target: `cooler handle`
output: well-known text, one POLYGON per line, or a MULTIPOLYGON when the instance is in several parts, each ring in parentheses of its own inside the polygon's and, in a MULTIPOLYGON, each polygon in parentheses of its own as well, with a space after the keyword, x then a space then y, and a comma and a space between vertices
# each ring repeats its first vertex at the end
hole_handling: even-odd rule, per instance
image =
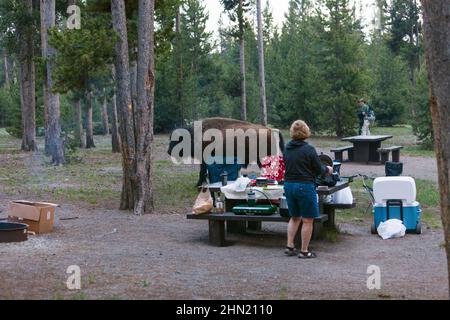
POLYGON ((390 207, 392 206, 396 206, 400 207, 400 213, 402 223, 404 220, 403 205, 403 201, 401 200, 388 200, 386 201, 387 215, 387 220, 390 220, 390 207))

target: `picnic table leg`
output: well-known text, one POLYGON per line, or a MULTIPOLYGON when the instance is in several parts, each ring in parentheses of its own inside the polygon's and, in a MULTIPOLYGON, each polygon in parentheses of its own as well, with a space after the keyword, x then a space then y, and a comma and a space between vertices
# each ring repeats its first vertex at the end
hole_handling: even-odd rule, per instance
POLYGON ((354 142, 354 161, 357 162, 368 162, 369 160, 369 146, 367 143, 361 142, 354 142))
POLYGON ((381 164, 384 164, 382 165, 386 164, 387 161, 388 163, 389 159, 389 153, 387 152, 380 152, 381 156, 381 164))
POLYGON ((395 162, 400 162, 400 150, 396 150, 392 152, 392 161, 395 162))
MULTIPOLYGON (((237 234, 241 234, 246 233, 247 229, 247 222, 245 221, 227 221, 227 231, 228 233, 237 234)), ((234 206, 246 203, 246 201, 242 200, 225 199, 225 209, 227 212, 231 212, 234 206)))
POLYGON ((381 142, 371 142, 369 145, 369 162, 380 162, 380 155, 377 150, 381 148, 381 142))
POLYGON ((353 162, 354 160, 354 149, 350 149, 349 151, 348 149, 348 158, 349 162, 353 162))
POLYGON ((258 221, 249 221, 247 226, 248 230, 257 231, 261 231, 262 229, 262 222, 258 221))
POLYGON ((223 221, 213 220, 209 220, 209 240, 210 244, 221 247, 226 245, 225 244, 225 222, 223 221))
POLYGON ((335 220, 335 208, 331 207, 325 207, 324 210, 324 215, 325 213, 328 217, 328 219, 324 224, 324 226, 328 228, 335 228, 336 225, 335 220))
POLYGON ((319 240, 323 239, 324 230, 323 225, 324 225, 323 222, 319 221, 315 221, 313 225, 313 231, 312 240, 319 240))

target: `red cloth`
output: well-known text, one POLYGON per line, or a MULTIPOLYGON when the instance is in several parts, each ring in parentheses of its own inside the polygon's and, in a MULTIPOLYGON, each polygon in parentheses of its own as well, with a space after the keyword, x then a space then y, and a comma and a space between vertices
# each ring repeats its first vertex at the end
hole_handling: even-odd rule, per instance
POLYGON ((267 178, 271 180, 279 181, 283 181, 284 180, 285 172, 285 163, 283 157, 279 156, 268 156, 263 159, 262 164, 262 176, 267 178))

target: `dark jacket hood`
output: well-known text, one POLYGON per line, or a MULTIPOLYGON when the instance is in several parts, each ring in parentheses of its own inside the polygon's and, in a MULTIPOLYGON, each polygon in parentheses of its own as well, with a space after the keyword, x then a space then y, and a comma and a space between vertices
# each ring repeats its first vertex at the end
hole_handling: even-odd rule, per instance
POLYGON ((308 143, 304 141, 298 140, 292 140, 287 144, 286 149, 293 149, 301 147, 307 145, 308 143))

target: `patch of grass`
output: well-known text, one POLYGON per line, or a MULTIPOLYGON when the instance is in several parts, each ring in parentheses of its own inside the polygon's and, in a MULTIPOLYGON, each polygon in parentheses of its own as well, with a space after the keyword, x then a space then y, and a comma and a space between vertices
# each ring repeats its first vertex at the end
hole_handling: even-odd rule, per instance
POLYGON ((436 229, 441 229, 442 227, 442 221, 440 215, 439 210, 435 210, 425 209, 422 213, 422 221, 426 223, 429 228, 436 229))
POLYGON ((409 156, 418 157, 427 157, 434 158, 436 155, 434 150, 432 149, 425 148, 424 146, 420 145, 408 145, 400 152, 405 155, 409 156))
POLYGON ((96 283, 96 278, 94 274, 89 274, 88 277, 87 281, 89 285, 91 285, 96 283))
POLYGON ((388 127, 382 127, 378 126, 370 128, 371 134, 376 135, 383 135, 404 136, 414 136, 413 130, 411 125, 394 125, 396 126, 388 127))
POLYGON ((198 191, 195 185, 198 172, 189 172, 176 170, 179 168, 169 161, 156 161, 155 176, 155 199, 157 199, 156 205, 164 207, 179 207, 185 205, 192 205, 198 192, 198 191))
POLYGON ((339 239, 339 234, 340 236, 341 232, 338 227, 334 227, 336 228, 325 228, 323 238, 323 240, 329 242, 333 243, 337 243, 339 239))
POLYGON ((417 199, 423 206, 432 207, 438 207, 440 204, 440 197, 438 189, 437 184, 431 181, 426 180, 416 179, 417 195, 417 199))
POLYGON ((392 299, 392 296, 390 294, 384 293, 379 293, 377 296, 378 298, 383 299, 392 299))
POLYGON ((87 296, 82 292, 78 292, 76 293, 75 293, 70 296, 70 300, 74 300, 79 301, 88 300, 87 296))
POLYGON ((60 300, 65 300, 65 299, 64 295, 60 293, 57 293, 53 295, 52 300, 57 300, 62 301, 60 300))
POLYGON ((282 300, 287 300, 288 298, 287 286, 286 285, 282 285, 280 288, 279 293, 279 299, 282 300))
POLYGON ((142 280, 139 282, 139 286, 143 288, 146 288, 150 286, 150 284, 148 280, 142 280))
POLYGON ((434 229, 438 229, 442 228, 442 223, 440 215, 440 197, 438 189, 436 183, 430 181, 417 179, 416 181, 417 191, 417 201, 421 202, 423 212, 422 213, 422 221, 426 223, 429 227, 434 229))

